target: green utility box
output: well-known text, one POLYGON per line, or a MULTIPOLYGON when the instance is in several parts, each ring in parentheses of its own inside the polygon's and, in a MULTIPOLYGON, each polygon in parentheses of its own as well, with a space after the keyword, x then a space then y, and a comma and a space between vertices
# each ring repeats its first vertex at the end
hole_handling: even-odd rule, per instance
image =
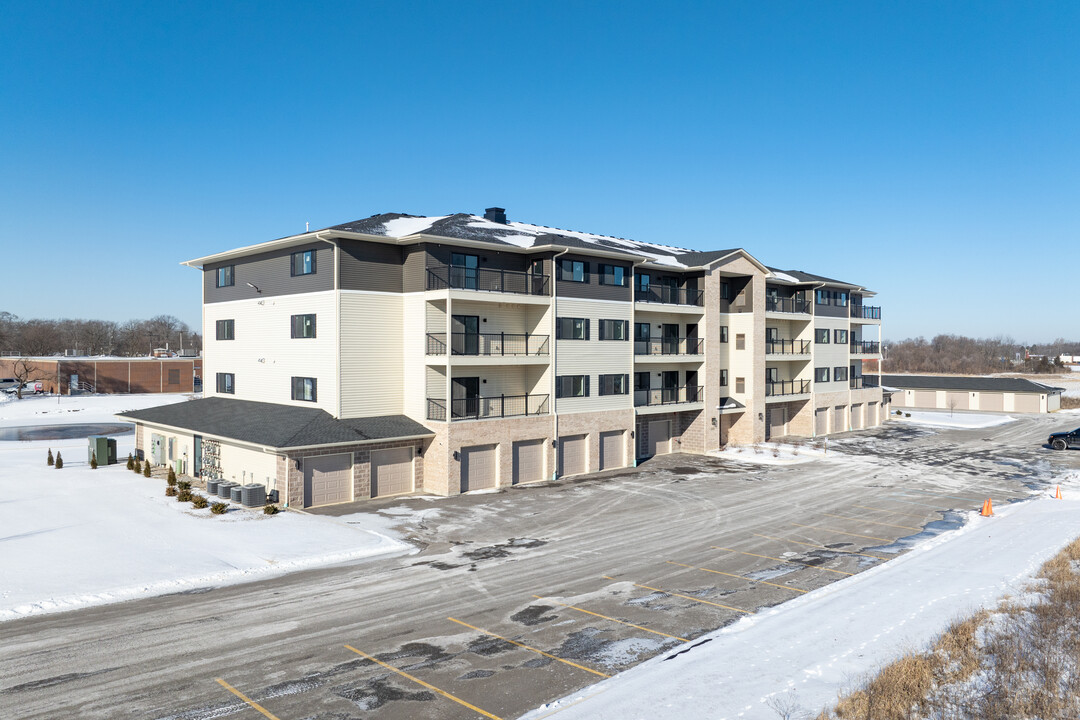
POLYGON ((98 465, 104 465, 115 464, 117 461, 117 443, 115 439, 102 436, 90 436, 88 439, 89 443, 87 461, 88 463, 96 452, 98 465))

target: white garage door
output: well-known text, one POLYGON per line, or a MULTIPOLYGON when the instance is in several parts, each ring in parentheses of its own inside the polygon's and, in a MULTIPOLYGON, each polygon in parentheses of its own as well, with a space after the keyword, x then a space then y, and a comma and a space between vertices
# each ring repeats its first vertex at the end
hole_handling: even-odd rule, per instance
POLYGON ((542 439, 513 442, 513 483, 530 482, 544 480, 546 476, 545 469, 545 461, 547 441, 542 439))
POLYGON ((946 408, 953 410, 965 410, 969 409, 969 393, 965 391, 961 392, 955 391, 948 391, 946 394, 946 408))
POLYGON ((819 408, 815 410, 815 435, 819 436, 828 434, 828 428, 829 408, 819 408))
POLYGON ((867 427, 873 427, 879 425, 880 423, 878 414, 879 410, 879 405, 875 402, 867 403, 867 427))
POLYGON ((786 435, 786 425, 787 417, 785 408, 771 408, 768 412, 768 422, 766 428, 766 439, 777 437, 781 437, 786 435))
POLYGON ((985 411, 1004 411, 1004 397, 1002 393, 980 393, 979 400, 979 409, 985 411))
POLYGON ((834 432, 843 432, 848 429, 847 422, 847 408, 844 406, 836 406, 834 409, 833 425, 832 430, 834 432))
POLYGON ((1036 394, 1022 394, 1018 393, 1014 395, 1014 407, 1016 412, 1031 413, 1039 413, 1041 408, 1040 396, 1036 394))
POLYGON ((497 458, 496 445, 473 446, 462 448, 460 452, 461 462, 461 492, 466 492, 474 490, 495 488, 497 478, 497 458))
POLYGON ((621 431, 602 432, 600 436, 600 469, 604 470, 623 467, 626 465, 625 458, 625 432, 621 431))
POLYGON ((853 404, 851 407, 851 428, 855 431, 863 428, 862 417, 863 404, 853 404))
POLYGON ((669 419, 660 421, 650 421, 648 425, 648 435, 647 456, 653 456, 671 453, 671 445, 670 441, 671 431, 669 419))
POLYGON ((304 457, 305 508, 351 501, 352 497, 352 455, 348 453, 323 456, 304 457))
POLYGON ((565 476, 586 473, 588 468, 588 450, 587 435, 579 435, 559 438, 559 476, 565 476))
POLYGON ((371 497, 379 497, 408 493, 414 491, 414 477, 413 448, 409 447, 378 450, 371 452, 371 497))
POLYGON ((914 393, 914 402, 913 407, 920 408, 936 408, 937 404, 937 393, 934 391, 922 391, 916 390, 914 393))

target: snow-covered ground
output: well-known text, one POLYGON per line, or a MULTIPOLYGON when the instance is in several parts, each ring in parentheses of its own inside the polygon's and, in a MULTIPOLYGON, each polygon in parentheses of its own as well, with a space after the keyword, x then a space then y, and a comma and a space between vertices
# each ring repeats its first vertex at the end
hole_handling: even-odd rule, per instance
POLYGON ((827 442, 823 440, 820 449, 808 444, 776 443, 762 443, 750 445, 732 445, 722 450, 715 450, 708 452, 711 456, 739 462, 767 465, 789 465, 838 458, 839 454, 828 448, 827 442))
POLYGON ((652 720, 708 717, 713 720, 784 717, 776 708, 798 706, 802 710, 786 717, 809 717, 836 700, 837 696, 906 650, 924 648, 954 620, 982 607, 992 607, 1006 594, 1019 594, 1038 567, 1080 534, 1080 475, 1062 477, 1063 501, 1048 496, 1000 508, 995 517, 983 518, 972 512, 963 528, 936 536, 915 547, 910 553, 752 616, 695 641, 678 652, 665 653, 626 672, 527 714, 528 719, 652 720))
MULTIPOLYGON (((220 517, 164 496, 165 482, 133 474, 122 464, 91 470, 86 459, 86 438, 67 440, 0 443, 0 608, 0 621, 29 615, 263 578, 305 568, 413 550, 388 532, 392 519, 370 514, 331 518, 287 512, 268 517, 258 511, 235 509, 220 517), (58 471, 45 463, 48 449, 62 452, 65 466, 58 471)), ((0 403, 0 427, 51 424, 115 422, 114 412, 186 400, 182 395, 117 395, 88 397, 37 397, 0 403)), ((125 458, 134 446, 134 434, 117 436, 119 457, 125 458)))
POLYGON ((1007 415, 993 414, 983 414, 972 412, 959 412, 920 410, 911 410, 903 409, 904 416, 892 416, 892 421, 937 427, 980 429, 1006 424, 1015 421, 1013 417, 1007 415))

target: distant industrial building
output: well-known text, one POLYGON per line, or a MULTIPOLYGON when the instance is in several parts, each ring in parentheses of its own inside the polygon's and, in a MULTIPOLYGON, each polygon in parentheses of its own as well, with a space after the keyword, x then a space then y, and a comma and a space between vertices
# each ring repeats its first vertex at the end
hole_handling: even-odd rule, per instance
POLYGON ((0 377, 16 377, 15 364, 25 359, 32 365, 35 371, 30 380, 42 382, 46 393, 72 394, 82 392, 113 394, 126 393, 189 393, 201 389, 202 357, 67 357, 49 356, 24 358, 14 357, 0 358, 0 377))
POLYGON ((904 375, 882 375, 881 380, 883 387, 893 389, 892 406, 896 408, 954 410, 968 410, 986 412, 1034 413, 1047 413, 1059 410, 1063 388, 1054 387, 1022 378, 992 377, 904 375))

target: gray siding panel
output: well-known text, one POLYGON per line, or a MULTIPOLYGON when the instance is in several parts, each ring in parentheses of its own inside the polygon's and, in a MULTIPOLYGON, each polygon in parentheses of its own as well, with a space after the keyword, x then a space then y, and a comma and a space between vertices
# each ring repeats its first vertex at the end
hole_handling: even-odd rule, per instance
MULTIPOLYGON (((589 272, 583 283, 556 280, 556 292, 558 296, 584 299, 605 300, 631 302, 633 290, 632 286, 633 278, 633 272, 631 264, 618 261, 585 256, 568 254, 558 258, 554 275, 558 276, 557 265, 564 260, 579 261, 587 263, 589 272), (620 265, 625 269, 627 280, 627 287, 600 284, 599 266, 602 264, 620 265)), ((545 262, 545 266, 552 266, 551 262, 545 262)))
POLYGON ((369 242, 342 240, 341 245, 342 252, 340 262, 340 288, 344 290, 358 290, 401 293, 403 288, 402 247, 369 242))
POLYGON ((457 252, 478 256, 479 260, 478 267, 483 270, 506 270, 524 272, 528 267, 528 256, 521 254, 484 249, 429 243, 427 247, 428 261, 427 266, 449 265, 452 253, 457 252))
POLYGON ((428 254, 425 244, 403 247, 404 258, 403 259, 402 284, 404 292, 418 292, 426 290, 426 271, 428 254))
POLYGON ((316 241, 311 244, 259 254, 230 261, 207 264, 204 268, 204 295, 206 303, 211 303, 332 290, 334 269, 333 246, 324 242, 316 241), (291 276, 290 257, 292 253, 310 249, 316 250, 315 273, 301 276, 291 276), (234 285, 220 288, 216 287, 217 268, 234 264, 234 285), (250 287, 247 283, 255 285, 260 291, 250 287))

